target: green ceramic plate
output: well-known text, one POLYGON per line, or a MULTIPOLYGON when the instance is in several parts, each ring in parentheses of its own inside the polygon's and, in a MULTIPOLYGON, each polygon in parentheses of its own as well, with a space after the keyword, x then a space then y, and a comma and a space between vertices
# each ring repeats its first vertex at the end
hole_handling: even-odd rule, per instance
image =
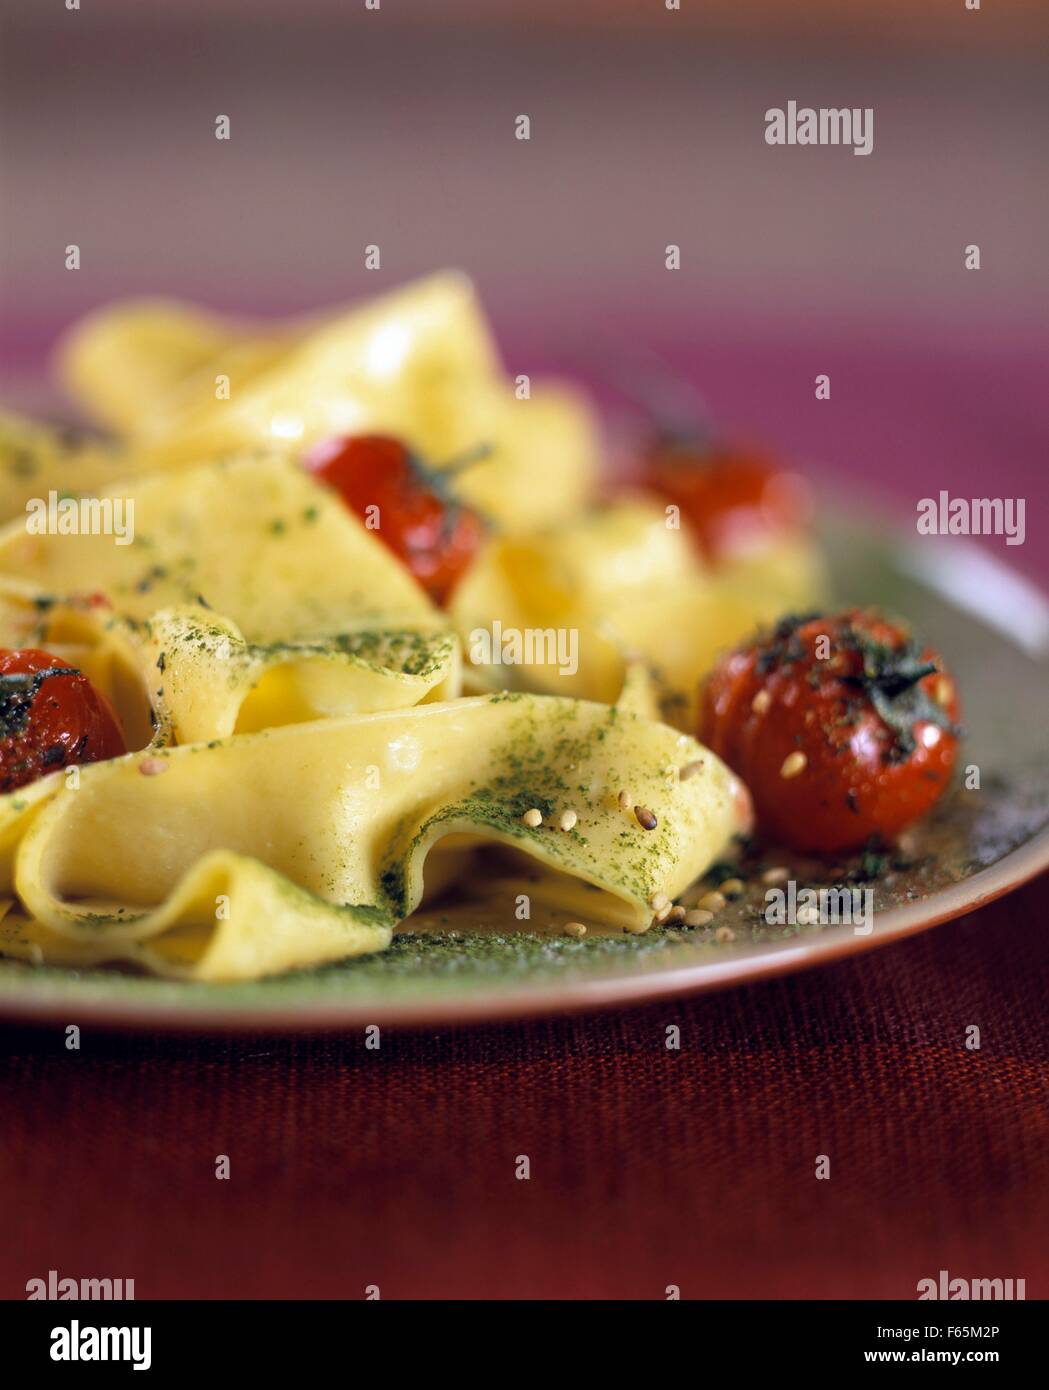
POLYGON ((1049 752, 1041 743, 1049 682, 1049 602, 989 553, 955 537, 941 543, 878 532, 843 514, 823 527, 837 597, 846 602, 875 602, 910 619, 942 652, 960 681, 968 733, 963 762, 979 769, 979 789, 956 788, 893 859, 861 858, 834 865, 792 865, 796 881, 815 886, 846 880, 874 891, 874 929, 862 936, 851 925, 771 927, 764 920, 761 872, 784 857, 766 854, 745 864, 748 890, 717 917, 715 925, 731 927, 734 941, 716 941, 711 930, 654 929, 642 937, 613 932, 572 941, 559 926, 580 911, 568 904, 548 904, 549 929, 505 934, 487 928, 482 883, 474 904, 431 913, 383 954, 270 980, 232 985, 204 985, 158 981, 124 972, 56 970, 0 960, 0 1015, 30 1021, 144 1028, 290 1030, 361 1027, 370 1024, 446 1024, 634 1002, 716 988, 790 971, 877 946, 971 910, 1049 867, 1049 752))

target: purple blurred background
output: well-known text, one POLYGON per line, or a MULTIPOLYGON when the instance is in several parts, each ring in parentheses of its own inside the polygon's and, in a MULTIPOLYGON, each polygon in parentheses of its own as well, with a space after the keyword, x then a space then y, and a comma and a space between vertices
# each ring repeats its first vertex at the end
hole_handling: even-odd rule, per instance
POLYGON ((513 370, 602 365, 652 346, 695 379, 717 415, 730 426, 864 489, 894 493, 902 509, 944 486, 957 495, 1026 495, 1027 545, 990 544, 1020 568, 1049 577, 1041 543, 1049 421, 1047 300, 1049 6, 998 0, 970 13, 962 0, 781 4, 726 0, 667 11, 662 0, 384 1, 376 13, 359 0, 85 0, 80 11, 7 2, 3 28, 0 399, 17 405, 64 323, 113 295, 169 291, 231 309, 278 313, 351 299, 447 264, 476 276, 513 370), (793 99, 804 105, 874 107, 875 146, 867 159, 842 148, 771 148, 764 143, 764 111, 793 99), (383 271, 364 272, 363 246, 381 244, 383 271), (831 401, 816 402, 812 379, 822 371, 832 378, 831 401), (533 124, 529 143, 514 139, 514 118, 525 112, 533 124), (664 269, 664 246, 682 246, 682 270, 664 269), (81 245, 82 270, 64 270, 64 247, 81 245), (980 244, 982 269, 964 270, 964 247, 980 244), (232 139, 215 141, 217 114, 230 115, 232 139))

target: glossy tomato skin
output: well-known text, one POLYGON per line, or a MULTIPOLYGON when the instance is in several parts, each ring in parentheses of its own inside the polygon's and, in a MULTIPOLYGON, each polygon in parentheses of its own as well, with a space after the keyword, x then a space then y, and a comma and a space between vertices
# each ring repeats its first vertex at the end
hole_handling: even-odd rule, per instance
POLYGON ((909 641, 903 629, 866 610, 853 610, 838 615, 784 620, 772 634, 726 656, 708 679, 701 696, 700 737, 745 780, 753 797, 759 830, 770 840, 809 853, 857 851, 874 838, 890 838, 930 809, 948 785, 958 750, 959 703, 955 683, 936 654, 909 641))
POLYGON ((376 518, 375 534, 393 551, 437 603, 446 602, 459 579, 471 563, 485 534, 478 514, 453 499, 440 472, 424 469, 400 441, 382 435, 344 437, 325 442, 307 456, 306 466, 341 495, 346 505, 364 521, 376 518))
POLYGON ((714 564, 780 537, 803 530, 811 510, 810 490, 805 480, 758 453, 722 444, 695 444, 672 440, 651 446, 642 463, 643 486, 676 504, 706 559, 714 564))
POLYGON ((9 792, 62 767, 117 757, 128 751, 111 706, 84 675, 47 652, 31 649, 0 649, 0 792, 9 792))

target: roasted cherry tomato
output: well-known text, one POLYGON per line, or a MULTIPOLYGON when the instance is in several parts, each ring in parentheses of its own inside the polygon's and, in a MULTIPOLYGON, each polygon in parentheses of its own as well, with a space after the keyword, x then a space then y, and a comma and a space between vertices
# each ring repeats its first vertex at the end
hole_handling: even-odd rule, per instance
POLYGON ((306 457, 307 467, 340 493, 344 501, 404 563, 436 602, 444 603, 474 557, 484 535, 484 526, 478 514, 456 500, 448 485, 455 468, 436 470, 425 467, 399 440, 378 435, 341 438, 325 442, 306 457))
POLYGON ((784 618, 774 630, 725 657, 707 680, 702 693, 699 736, 750 786, 759 830, 772 840, 808 852, 833 852, 859 849, 874 837, 889 838, 929 810, 947 786, 957 752, 959 707, 955 684, 935 652, 914 642, 903 628, 870 611, 851 610, 838 615, 784 618))
POLYGON ((119 725, 109 703, 81 672, 64 664, 58 657, 36 649, 0 649, 0 791, 9 792, 61 767, 122 756, 127 750, 119 725))
POLYGON ((705 557, 714 563, 803 528, 810 511, 809 487, 803 479, 755 453, 715 441, 674 436, 659 439, 646 450, 641 465, 641 484, 678 506, 685 524, 694 534, 705 557))

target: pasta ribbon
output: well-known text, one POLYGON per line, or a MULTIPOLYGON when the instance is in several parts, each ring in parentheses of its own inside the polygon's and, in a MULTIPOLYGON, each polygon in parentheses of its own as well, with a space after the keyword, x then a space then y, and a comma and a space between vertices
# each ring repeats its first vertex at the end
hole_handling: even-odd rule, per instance
POLYGON ((101 491, 102 498, 122 493, 134 506, 134 540, 124 546, 107 534, 28 534, 20 522, 0 533, 0 627, 8 644, 72 642, 100 649, 82 667, 96 677, 124 714, 129 702, 128 673, 134 671, 161 727, 177 742, 207 741, 243 729, 396 706, 458 694, 460 661, 456 636, 407 571, 333 494, 293 462, 268 455, 144 476, 101 491))
POLYGON ((529 381, 526 397, 503 374, 493 339, 470 281, 459 273, 438 273, 351 309, 297 323, 252 331, 191 309, 156 301, 131 301, 96 313, 73 330, 59 358, 66 382, 90 411, 131 438, 134 452, 149 467, 162 468, 259 447, 285 446, 299 451, 322 439, 350 434, 393 434, 438 468, 480 443, 491 445, 491 457, 463 474, 457 487, 463 499, 489 515, 506 532, 516 532, 579 510, 592 494, 598 454, 596 422, 583 395, 566 385, 529 381))
POLYGON ((123 447, 115 443, 89 437, 81 432, 44 424, 10 412, 2 412, 0 416, 0 524, 18 517, 25 519, 27 501, 37 498, 46 500, 52 492, 67 497, 87 496, 134 471, 134 465, 123 447))
POLYGON ((685 533, 668 527, 663 507, 649 498, 628 498, 526 536, 492 538, 454 593, 451 609, 470 663, 467 679, 485 689, 506 685, 611 702, 618 700, 632 662, 648 667, 664 716, 681 727, 694 727, 696 689, 721 652, 786 611, 813 605, 826 584, 818 552, 808 540, 784 540, 713 570, 704 567, 685 533), (571 634, 576 660, 567 662, 558 643, 539 636, 571 634), (509 635, 531 635, 521 646, 522 657, 509 648, 509 635), (511 661, 504 659, 500 644, 507 645, 511 661))
POLYGON ((127 960, 162 974, 208 980, 247 979, 383 948, 395 923, 409 917, 422 902, 428 858, 437 842, 467 836, 509 848, 610 895, 626 923, 643 928, 651 919, 653 894, 677 895, 705 870, 747 821, 747 793, 721 762, 690 738, 626 710, 549 696, 476 697, 280 728, 84 766, 74 791, 57 778, 0 799, 0 846, 5 874, 30 920, 12 913, 0 925, 2 950, 61 964, 127 960), (643 810, 649 829, 618 799, 624 787, 643 810), (565 810, 577 813, 569 831, 558 828, 565 810))

